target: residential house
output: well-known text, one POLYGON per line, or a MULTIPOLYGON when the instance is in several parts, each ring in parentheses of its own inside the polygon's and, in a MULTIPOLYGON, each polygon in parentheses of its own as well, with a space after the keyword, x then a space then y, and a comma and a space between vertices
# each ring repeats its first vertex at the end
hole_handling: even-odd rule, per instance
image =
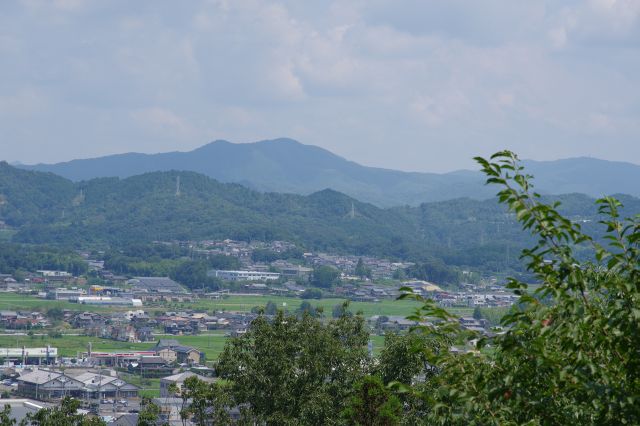
POLYGON ((96 313, 90 312, 83 312, 74 316, 70 323, 75 327, 73 328, 86 329, 104 326, 107 319, 101 315, 96 313))
POLYGON ((204 362, 204 354, 196 349, 192 347, 184 346, 179 346, 172 348, 177 353, 177 359, 178 363, 183 364, 195 365, 200 364, 204 362))
POLYGON ((130 364, 130 370, 140 374, 143 377, 163 377, 172 373, 173 369, 169 366, 167 364, 164 359, 159 356, 143 356, 138 359, 138 361, 130 364))
POLYGON ((75 380, 82 382, 84 386, 85 398, 92 399, 117 398, 137 398, 140 388, 132 384, 126 382, 114 375, 106 375, 87 372, 75 377, 75 380))
POLYGON ((171 364, 176 363, 178 358, 176 352, 173 348, 169 347, 164 347, 156 350, 156 355, 162 358, 167 364, 171 364))
POLYGON ((188 364, 192 365, 196 364, 200 364, 204 362, 204 354, 192 347, 181 345, 178 341, 171 339, 160 339, 154 348, 156 354, 168 363, 176 362, 182 364, 188 364))
POLYGON ((154 336, 153 335, 154 329, 150 327, 143 327, 137 328, 137 337, 138 341, 142 342, 146 342, 154 340, 154 336))

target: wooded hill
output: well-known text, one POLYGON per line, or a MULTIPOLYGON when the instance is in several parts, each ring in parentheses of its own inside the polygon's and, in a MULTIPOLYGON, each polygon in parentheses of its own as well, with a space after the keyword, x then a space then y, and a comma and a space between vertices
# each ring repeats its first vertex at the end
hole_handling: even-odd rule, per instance
MULTIPOLYGON (((221 183, 203 175, 191 172, 153 172, 127 178, 103 178, 74 182, 50 173, 27 171, 0 162, 0 219, 17 231, 13 237, 13 242, 63 245, 71 247, 110 247, 136 242, 230 238, 240 240, 286 240, 295 242, 308 250, 322 250, 364 255, 375 255, 412 260, 439 259, 450 265, 481 267, 490 270, 519 269, 518 255, 520 249, 530 242, 513 217, 494 200, 459 199, 423 204, 419 206, 384 209, 362 202, 330 189, 320 191, 307 196, 258 192, 236 184, 221 183)), ((593 199, 583 195, 573 194, 555 197, 564 203, 560 211, 589 228, 595 228, 598 220, 593 199)), ((640 212, 640 199, 621 195, 629 213, 640 212)))

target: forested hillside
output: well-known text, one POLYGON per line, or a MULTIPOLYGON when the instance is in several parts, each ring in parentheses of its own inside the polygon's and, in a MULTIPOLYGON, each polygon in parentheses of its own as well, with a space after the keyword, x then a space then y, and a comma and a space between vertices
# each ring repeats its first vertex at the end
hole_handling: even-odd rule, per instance
POLYGON ((77 246, 124 243, 138 241, 228 238, 243 240, 289 240, 314 249, 346 251, 357 253, 392 253, 388 244, 392 241, 406 242, 400 245, 399 255, 404 255, 403 250, 417 250, 416 238, 406 238, 414 233, 410 223, 394 212, 363 203, 331 190, 325 190, 306 196, 257 192, 236 184, 223 184, 202 175, 190 172, 155 172, 125 179, 103 178, 77 183, 61 179, 61 190, 51 185, 51 175, 15 169, 5 164, 2 168, 3 177, 1 190, 6 200, 0 212, 7 224, 18 228, 14 241, 32 243, 56 243, 77 246), (180 179, 180 193, 176 195, 178 175, 180 179), (11 194, 32 194, 16 197, 11 194))
MULTIPOLYGON (((236 184, 224 184, 194 172, 154 172, 124 179, 102 178, 76 183, 51 174, 21 170, 2 163, 0 167, 0 219, 17 230, 13 242, 63 245, 74 247, 112 247, 137 242, 173 240, 229 238, 240 240, 288 240, 308 249, 384 256, 420 261, 439 259, 449 265, 480 267, 487 270, 519 269, 518 251, 531 241, 526 233, 522 233, 513 216, 494 200, 481 201, 464 199, 422 204, 418 207, 382 209, 328 189, 307 196, 257 192, 236 184)), ((563 204, 561 212, 591 231, 598 227, 594 200, 584 195, 573 194, 557 197, 563 204)), ((628 213, 640 212, 640 199, 621 196, 628 213)))

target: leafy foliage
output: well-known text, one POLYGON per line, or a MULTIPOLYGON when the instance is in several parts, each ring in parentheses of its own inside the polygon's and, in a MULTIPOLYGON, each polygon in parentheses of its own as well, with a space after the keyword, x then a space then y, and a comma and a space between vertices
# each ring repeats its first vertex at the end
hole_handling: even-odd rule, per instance
POLYGON ((196 376, 186 378, 180 389, 173 385, 173 392, 182 399, 183 403, 180 413, 182 420, 189 420, 198 426, 207 426, 212 424, 219 425, 231 424, 231 418, 229 411, 232 407, 232 401, 228 391, 227 386, 216 383, 208 383, 201 380, 196 376))
POLYGON ((9 405, 5 405, 2 411, 0 411, 0 426, 13 426, 17 423, 15 419, 11 417, 11 406, 9 405))
POLYGON ((399 399, 394 395, 383 384, 379 377, 375 376, 365 376, 362 380, 356 383, 354 387, 354 394, 349 398, 346 409, 341 413, 349 425, 368 426, 388 426, 399 425, 402 412, 402 405, 399 399))
POLYGON ((461 274, 457 269, 449 267, 440 259, 428 259, 423 262, 417 263, 407 269, 407 274, 413 278, 445 284, 459 284, 461 281, 461 274))
POLYGON ((306 288, 301 295, 302 300, 303 299, 321 299, 323 295, 322 290, 315 288, 306 288))
POLYGON ((286 250, 282 252, 278 252, 266 249, 257 249, 252 252, 252 260, 255 262, 272 262, 281 259, 285 260, 292 259, 303 259, 303 253, 301 249, 296 248, 292 249, 286 250))
POLYGON ((202 288, 214 290, 219 288, 221 283, 218 279, 207 275, 208 269, 238 269, 241 265, 237 258, 220 254, 194 259, 188 256, 188 250, 176 244, 145 244, 137 243, 126 245, 119 249, 110 250, 104 254, 105 267, 116 273, 138 276, 168 276, 191 289, 202 288))
POLYGON ((0 273, 14 273, 18 271, 53 270, 61 270, 69 272, 75 275, 80 275, 87 272, 88 268, 88 264, 80 255, 73 251, 67 249, 44 246, 39 246, 4 243, 0 243, 0 273))
MULTIPOLYGON (((524 283, 513 278, 509 285, 520 297, 519 306, 501 320, 508 331, 491 339, 481 339, 477 345, 481 352, 466 355, 435 354, 426 347, 421 348, 439 372, 429 381, 435 391, 427 392, 413 390, 430 404, 429 421, 436 424, 481 424, 492 425, 525 424, 571 424, 594 425, 635 424, 640 423, 640 329, 640 247, 640 216, 624 219, 620 215, 620 201, 608 197, 597 201, 609 248, 583 231, 581 224, 571 221, 558 212, 558 202, 548 206, 532 189, 531 177, 525 174, 515 155, 507 151, 495 154, 491 160, 477 159, 488 176, 487 182, 503 186, 498 197, 537 240, 533 247, 521 253, 527 267, 543 284, 531 294, 524 283), (576 251, 591 251, 593 260, 579 261, 576 251)), ((416 317, 421 318, 434 307, 426 300, 416 317)), ((444 322, 431 331, 442 334, 453 324, 444 322)))
POLYGON ((331 288, 339 282, 340 273, 341 272, 331 266, 325 265, 314 268, 311 281, 311 284, 317 287, 322 288, 331 288))
POLYGON ((137 426, 156 426, 160 418, 160 407, 153 402, 150 398, 143 397, 140 405, 141 409, 138 417, 137 426))
POLYGON ((372 273, 370 269, 364 265, 363 259, 359 257, 355 270, 355 274, 362 279, 367 278, 371 278, 372 273))
POLYGON ((325 324, 309 315, 295 316, 286 315, 281 311, 271 320, 261 315, 252 322, 246 334, 229 341, 220 357, 217 369, 221 377, 229 381, 232 398, 239 404, 246 404, 254 416, 267 424, 298 424, 302 425, 337 424, 340 420, 335 414, 345 409, 345 399, 351 392, 353 386, 365 373, 369 363, 365 347, 368 339, 368 334, 361 316, 344 316, 325 324))

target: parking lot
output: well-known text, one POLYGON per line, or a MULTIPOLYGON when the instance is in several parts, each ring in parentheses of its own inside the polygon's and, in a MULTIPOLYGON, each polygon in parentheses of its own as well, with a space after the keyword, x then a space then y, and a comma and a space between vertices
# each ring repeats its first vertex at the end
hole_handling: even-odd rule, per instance
POLYGON ((115 413, 121 413, 138 412, 140 408, 140 402, 137 400, 120 400, 116 401, 111 399, 100 401, 99 408, 99 415, 112 415, 115 413))

